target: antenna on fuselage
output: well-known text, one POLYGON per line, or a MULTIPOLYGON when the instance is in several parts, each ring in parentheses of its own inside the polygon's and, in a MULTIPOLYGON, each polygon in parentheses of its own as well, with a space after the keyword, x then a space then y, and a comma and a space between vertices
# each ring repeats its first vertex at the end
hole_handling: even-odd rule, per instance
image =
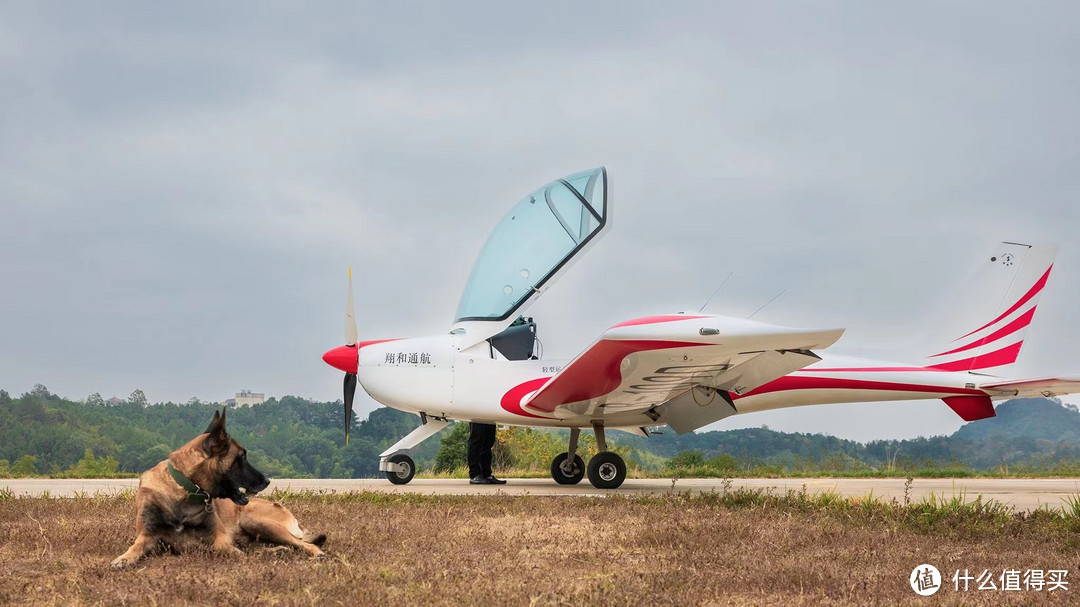
POLYGON ((720 284, 709 297, 699 310, 700 314, 705 308, 717 294, 720 290, 728 281, 733 275, 732 271, 720 284))
POLYGON ((777 294, 773 297, 747 317, 747 321, 748 320, 752 319, 755 315, 766 307, 778 298, 785 292, 786 292, 786 288, 782 290, 777 294))

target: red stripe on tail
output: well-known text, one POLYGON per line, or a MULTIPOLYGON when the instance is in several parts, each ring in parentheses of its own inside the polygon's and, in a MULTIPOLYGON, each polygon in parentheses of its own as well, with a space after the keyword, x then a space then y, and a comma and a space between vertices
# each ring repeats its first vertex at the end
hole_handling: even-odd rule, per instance
POLYGON ((1006 317, 1026 303, 1039 293, 1046 284, 1053 265, 1051 265, 1042 276, 1023 297, 1007 310, 998 317, 982 326, 956 339, 955 341, 965 338, 986 328, 996 323, 1006 317))
POLYGON ((1001 349, 974 357, 930 366, 931 368, 946 371, 969 371, 1006 365, 1014 363, 1017 359, 1023 342, 1021 341, 1001 349))
POLYGON ((994 342, 1002 338, 1012 334, 1028 326, 1032 320, 1037 307, 1032 307, 1030 310, 1007 325, 1003 328, 981 339, 964 346, 951 350, 930 356, 929 358, 938 357, 956 353, 964 351, 981 346, 985 344, 994 342))

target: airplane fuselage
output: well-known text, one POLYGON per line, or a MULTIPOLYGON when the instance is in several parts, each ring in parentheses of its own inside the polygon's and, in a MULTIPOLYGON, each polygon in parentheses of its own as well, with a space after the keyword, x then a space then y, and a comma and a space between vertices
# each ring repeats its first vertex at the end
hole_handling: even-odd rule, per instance
MULTIPOLYGON (((511 425, 557 427, 590 427, 595 416, 558 412, 562 415, 525 410, 523 402, 571 361, 567 360, 503 360, 487 342, 459 351, 451 334, 361 344, 357 376, 363 389, 377 401, 392 408, 441 418, 511 425)), ((958 396, 984 396, 972 374, 822 354, 822 361, 744 393, 731 395, 739 414, 789 407, 833 403, 940 399, 958 396)), ((665 423, 641 410, 604 415, 604 423, 609 427, 641 427, 665 423)), ((685 391, 690 390, 691 376, 685 375, 662 379, 676 383, 685 381, 685 391)))

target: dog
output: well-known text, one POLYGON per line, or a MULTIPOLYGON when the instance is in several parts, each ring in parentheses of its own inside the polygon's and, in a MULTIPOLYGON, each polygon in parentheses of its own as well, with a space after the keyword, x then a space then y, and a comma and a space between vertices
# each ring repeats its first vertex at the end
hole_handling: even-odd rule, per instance
POLYGON ((211 544, 214 552, 231 556, 244 555, 234 542, 242 535, 279 546, 278 550, 292 547, 303 551, 313 558, 325 557, 320 548, 327 536, 306 531, 291 512, 282 505, 263 499, 251 497, 269 486, 269 479, 249 463, 246 450, 226 432, 226 414, 224 408, 220 414, 216 411, 210 424, 204 433, 170 454, 168 458, 141 475, 136 495, 136 539, 127 551, 112 561, 112 566, 119 569, 131 566, 156 548, 162 546, 173 547, 176 542, 187 536, 193 536, 211 544))

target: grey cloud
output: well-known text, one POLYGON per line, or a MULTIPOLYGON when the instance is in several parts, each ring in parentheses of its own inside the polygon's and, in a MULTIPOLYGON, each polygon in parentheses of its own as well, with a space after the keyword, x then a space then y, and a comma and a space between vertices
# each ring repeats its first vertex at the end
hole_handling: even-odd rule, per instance
MULTIPOLYGON (((38 381, 69 397, 144 389, 153 400, 220 399, 241 388, 337 399, 340 380, 318 357, 340 341, 345 266, 354 264, 360 330, 374 338, 445 331, 468 271, 487 233, 513 200, 552 177, 605 163, 612 172, 615 229, 533 308, 549 356, 572 356, 606 327, 629 316, 698 307, 726 274, 736 273, 708 310, 746 316, 782 289, 787 291, 756 318, 784 324, 849 327, 838 348, 901 359, 923 353, 918 334, 971 262, 1000 239, 1059 240, 1065 245, 1021 363, 1031 373, 1076 371, 1078 354, 1069 303, 1078 300, 1078 100, 1074 6, 964 3, 872 7, 857 3, 794 5, 603 3, 510 7, 500 4, 317 5, 264 4, 227 6, 12 5, 0 13, 0 276, 11 295, 3 300, 0 387, 22 392, 38 381)), ((949 432, 960 422, 939 403, 810 408, 725 421, 863 437, 949 432)))

